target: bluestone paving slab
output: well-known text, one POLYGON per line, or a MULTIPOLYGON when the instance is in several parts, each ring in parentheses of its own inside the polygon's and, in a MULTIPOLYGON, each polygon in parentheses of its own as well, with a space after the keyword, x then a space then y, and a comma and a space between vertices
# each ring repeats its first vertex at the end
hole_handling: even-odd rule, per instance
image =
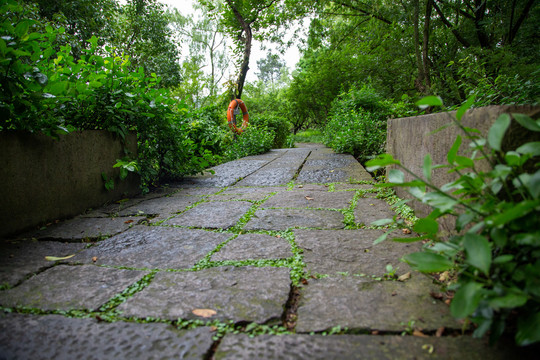
POLYGON ((354 212, 355 218, 355 222, 364 224, 368 226, 373 222, 377 220, 388 218, 392 219, 395 214, 391 209, 387 202, 383 201, 385 200, 370 198, 359 198, 354 212))
POLYGON ((343 183, 339 183, 334 185, 334 190, 337 191, 361 190, 373 190, 376 188, 372 185, 364 184, 353 184, 343 183))
POLYGON ((190 209, 184 213, 166 221, 165 224, 174 225, 199 227, 200 228, 217 228, 226 229, 234 226, 239 219, 249 210, 252 204, 245 201, 230 201, 226 202, 205 202, 200 204, 195 207, 190 209))
POLYGON ((46 360, 55 359, 59 360, 88 359, 104 360, 133 359, 145 360, 150 359, 204 359, 212 344, 212 333, 208 327, 202 327, 191 330, 178 330, 171 325, 154 323, 150 324, 144 324, 121 322, 110 323, 98 322, 92 319, 79 319, 67 318, 57 315, 40 316, 20 315, 0 316, 0 359, 23 359, 46 360))
POLYGON ((272 319, 279 319, 282 315, 290 290, 289 268, 282 268, 266 267, 262 268, 248 267, 237 268, 233 267, 217 267, 194 272, 170 273, 161 272, 157 273, 151 284, 118 307, 125 316, 150 317, 169 319, 175 320, 179 318, 186 319, 200 318, 191 312, 196 309, 211 309, 217 312, 211 319, 258 322, 264 323, 272 319))
POLYGON ((289 242, 285 239, 263 234, 242 234, 230 241, 216 253, 212 255, 211 259, 212 261, 235 260, 237 261, 249 259, 281 259, 293 256, 289 242))
POLYGON ((226 200, 246 200, 259 201, 263 199, 273 192, 277 192, 286 191, 286 187, 232 187, 217 195, 211 196, 211 200, 215 200, 219 201, 226 200))
POLYGON ((202 175, 191 177, 186 177, 182 182, 189 184, 196 185, 200 187, 205 187, 209 186, 220 187, 230 186, 234 184, 239 180, 246 177, 268 163, 271 160, 245 160, 241 159, 219 165, 210 169, 214 171, 214 175, 208 172, 202 175))
POLYGON ((64 310, 85 309, 96 310, 113 296, 121 292, 130 285, 139 280, 146 272, 101 267, 90 265, 75 266, 63 265, 58 265, 43 272, 27 280, 20 285, 4 291, 0 291, 0 305, 7 307, 23 306, 45 310, 64 310))
POLYGON ((212 187, 181 187, 179 191, 173 194, 172 196, 185 196, 183 195, 198 196, 198 195, 205 196, 212 195, 221 190, 220 188, 212 187))
POLYGON ((294 190, 296 191, 282 192, 277 194, 265 202, 262 206, 265 208, 318 208, 341 209, 349 208, 350 203, 353 198, 354 194, 353 192, 348 192, 332 193, 320 191, 312 191, 306 190, 302 191, 294 190))
POLYGON ((85 244, 79 243, 64 243, 51 241, 13 240, 15 241, 0 242, 0 284, 12 286, 23 280, 28 276, 38 272, 54 265, 55 263, 51 261, 47 261, 44 257, 49 256, 63 257, 78 253, 85 247, 85 244))
POLYGON ((325 274, 334 275, 338 272, 346 272, 351 275, 360 274, 381 276, 387 272, 386 267, 389 263, 394 269, 398 269, 397 274, 401 275, 411 270, 407 264, 400 262, 400 258, 406 254, 420 250, 422 244, 416 243, 401 243, 393 242, 389 239, 377 245, 372 244, 384 232, 380 230, 358 229, 360 230, 295 230, 296 244, 302 249, 306 268, 311 274, 325 274))
POLYGON ((313 335, 263 335, 251 338, 245 334, 231 334, 224 337, 214 356, 215 360, 252 359, 286 360, 297 359, 324 360, 337 359, 342 360, 355 359, 378 360, 382 359, 393 360, 399 359, 407 360, 434 359, 457 360, 480 360, 524 359, 525 351, 518 349, 511 350, 500 346, 490 347, 482 341, 468 336, 450 337, 431 337, 423 338, 410 336, 335 335, 331 336, 313 335))
POLYGON ((158 226, 137 226, 124 233, 103 241, 94 246, 81 252, 68 261, 78 263, 93 263, 102 265, 157 269, 186 269, 192 267, 218 245, 231 236, 230 234, 209 232, 209 231, 158 226))
POLYGON ((133 224, 140 220, 140 218, 132 217, 100 218, 76 217, 53 225, 43 230, 25 235, 25 237, 30 237, 45 240, 54 240, 66 242, 80 242, 86 240, 98 239, 105 236, 112 236, 125 231, 130 228, 133 224))
POLYGON ((242 186, 252 186, 256 185, 267 186, 284 185, 291 181, 296 173, 297 169, 288 167, 289 168, 265 168, 258 171, 245 178, 236 184, 242 186))
POLYGON ((329 153, 321 151, 312 151, 298 176, 296 183, 318 183, 341 182, 366 180, 371 181, 372 179, 365 169, 350 155, 329 153))
POLYGON ((294 187, 291 191, 305 192, 306 191, 326 191, 330 190, 328 185, 310 184, 299 184, 294 186, 294 187))
POLYGON ((119 216, 151 216, 158 219, 164 219, 182 211, 204 198, 201 196, 185 196, 177 195, 179 196, 163 197, 149 200, 141 202, 124 210, 120 211, 119 216))
POLYGON ((300 227, 331 229, 340 229, 344 227, 343 220, 344 216, 340 212, 328 210, 308 209, 266 209, 262 210, 257 210, 254 215, 243 229, 248 230, 285 230, 289 228, 300 227))
POLYGON ((415 326, 429 331, 433 331, 443 326, 449 329, 460 329, 461 325, 450 315, 449 308, 444 302, 432 298, 429 292, 437 292, 441 290, 427 276, 417 273, 413 273, 411 278, 405 282, 395 281, 375 281, 363 277, 351 276, 334 276, 310 281, 308 286, 303 289, 303 295, 298 308, 297 332, 321 331, 338 325, 354 329, 388 331, 403 331, 407 323, 411 320, 415 321, 415 326))

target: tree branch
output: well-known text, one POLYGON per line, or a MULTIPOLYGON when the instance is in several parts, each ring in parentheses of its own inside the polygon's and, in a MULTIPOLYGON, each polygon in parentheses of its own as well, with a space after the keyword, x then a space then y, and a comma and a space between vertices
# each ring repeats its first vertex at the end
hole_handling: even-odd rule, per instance
POLYGON ((374 13, 363 9, 348 3, 341 1, 334 1, 335 3, 356 11, 358 11, 362 13, 370 16, 383 22, 387 24, 392 24, 392 21, 389 20, 380 15, 374 13))
POLYGON ((437 13, 438 13, 439 17, 443 23, 445 25, 450 29, 458 41, 466 48, 470 47, 471 45, 455 28, 448 20, 444 15, 442 11, 437 5, 436 3, 433 3, 433 6, 437 13))

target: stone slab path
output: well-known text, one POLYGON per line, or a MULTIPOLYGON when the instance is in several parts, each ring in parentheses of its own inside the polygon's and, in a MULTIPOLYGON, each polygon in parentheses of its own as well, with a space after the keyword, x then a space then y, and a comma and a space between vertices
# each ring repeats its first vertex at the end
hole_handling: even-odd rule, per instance
POLYGON ((464 325, 450 317, 448 305, 436 296, 441 290, 429 277, 412 271, 410 278, 402 282, 389 277, 388 264, 401 276, 411 271, 399 257, 418 249, 418 245, 386 242, 376 245, 372 243, 382 232, 369 226, 372 221, 394 215, 392 208, 377 195, 370 176, 352 156, 334 153, 323 146, 310 144, 299 148, 274 150, 262 155, 248 157, 214 167, 215 174, 192 177, 142 196, 102 207, 39 231, 0 242, 0 359, 460 359, 490 359, 525 358, 528 354, 509 345, 493 347, 460 331, 464 325), (49 262, 45 256, 67 257, 49 262))

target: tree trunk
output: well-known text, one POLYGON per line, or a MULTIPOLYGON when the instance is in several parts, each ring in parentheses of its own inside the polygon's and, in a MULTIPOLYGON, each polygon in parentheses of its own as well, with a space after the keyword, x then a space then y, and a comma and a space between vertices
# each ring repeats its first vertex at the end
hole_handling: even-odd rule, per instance
POLYGON ((251 24, 245 21, 242 15, 230 0, 226 0, 227 3, 231 8, 236 18, 242 29, 242 31, 239 35, 239 39, 244 43, 244 50, 243 55, 242 62, 240 66, 240 70, 237 81, 237 88, 234 97, 239 98, 240 100, 242 93, 247 73, 249 69, 249 62, 251 53, 252 41, 252 33, 251 24))
POLYGON ((413 20, 414 36, 413 34, 414 41, 414 45, 416 62, 418 71, 418 76, 415 82, 415 88, 421 93, 425 93, 425 86, 424 82, 425 78, 424 69, 422 60, 422 56, 420 50, 419 27, 419 0, 414 0, 413 3, 414 8, 413 11, 413 20))
POLYGON ((423 39, 423 49, 422 53, 423 61, 423 67, 425 79, 426 91, 428 93, 431 86, 430 71, 430 67, 428 53, 429 55, 429 45, 430 27, 430 23, 433 6, 433 0, 428 0, 426 6, 423 39))

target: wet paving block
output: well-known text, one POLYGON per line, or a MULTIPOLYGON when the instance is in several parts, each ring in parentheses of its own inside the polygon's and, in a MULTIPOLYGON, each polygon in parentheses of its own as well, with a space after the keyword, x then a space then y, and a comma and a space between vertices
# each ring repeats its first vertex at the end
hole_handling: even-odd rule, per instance
POLYGON ((51 241, 13 240, 0 243, 0 285, 6 285, 11 286, 15 285, 30 275, 55 265, 55 262, 46 260, 46 256, 64 257, 75 254, 82 250, 86 244, 78 243, 64 243, 51 241))
POLYGON ((399 243, 388 240, 373 246, 373 242, 384 232, 380 230, 359 229, 361 230, 295 230, 296 243, 303 251, 304 261, 306 265, 306 270, 313 274, 325 274, 334 275, 338 272, 343 273, 381 276, 389 271, 385 270, 388 264, 393 266, 399 276, 411 270, 408 265, 400 261, 403 255, 420 250, 422 244, 416 243, 399 243))
POLYGON ((296 180, 297 183, 318 183, 341 182, 345 182, 365 180, 371 181, 372 179, 369 174, 351 155, 330 153, 322 151, 313 151, 308 158, 298 176, 296 180))
POLYGON ((315 335, 264 335, 253 337, 243 334, 231 334, 224 337, 214 356, 214 360, 259 359, 291 360, 298 359, 322 360, 335 359, 343 360, 362 359, 392 360, 399 359, 408 360, 431 359, 459 359, 482 360, 487 359, 500 360, 513 358, 520 359, 527 358, 527 350, 506 348, 501 345, 490 347, 484 341, 467 336, 449 337, 429 337, 423 338, 411 336, 402 336, 338 335, 329 336, 315 335))
POLYGON ((411 278, 405 282, 395 281, 374 281, 366 278, 353 276, 336 276, 310 281, 308 286, 303 289, 303 295, 298 308, 297 332, 306 332, 326 330, 338 325, 353 329, 387 331, 403 331, 410 320, 415 322, 413 326, 429 331, 434 331, 441 327, 449 329, 460 329, 462 325, 450 315, 449 306, 442 301, 434 299, 429 293, 442 291, 427 276, 417 273, 413 273, 411 278))
POLYGON ((264 323, 272 319, 280 319, 290 291, 289 269, 268 267, 261 268, 247 267, 240 268, 230 267, 219 267, 193 272, 171 273, 158 272, 151 284, 142 291, 136 294, 117 308, 126 316, 151 317, 175 320, 179 318, 184 319, 203 319, 192 312, 197 309, 210 309, 217 312, 210 320, 218 319, 222 321, 231 320, 264 323))
POLYGON ((249 210, 252 204, 245 201, 230 201, 226 202, 208 202, 202 203, 175 217, 166 221, 165 224, 171 225, 188 226, 202 228, 217 228, 226 229, 234 226, 239 219, 249 210))
POLYGON ((141 202, 135 205, 123 210, 118 214, 121 216, 149 216, 160 219, 165 219, 177 213, 184 211, 187 207, 192 205, 204 198, 201 196, 186 196, 176 195, 178 196, 162 197, 141 202))
POLYGON ((23 306, 45 310, 64 310, 85 309, 96 310, 116 294, 120 293, 127 287, 140 279, 147 272, 98 267, 91 265, 74 266, 58 265, 39 274, 27 280, 20 285, 11 289, 0 292, 0 305, 7 307, 23 306))
POLYGON ((285 191, 288 189, 285 187, 231 187, 218 195, 212 196, 210 200, 216 201, 239 200, 244 200, 259 201, 263 199, 269 195, 273 193, 285 191))
POLYGON ((241 179, 246 177, 253 173, 269 162, 271 160, 247 160, 241 159, 219 165, 208 170, 214 171, 214 175, 206 171, 204 175, 183 178, 183 183, 194 185, 201 187, 206 187, 210 186, 215 187, 220 187, 231 186, 241 179))
POLYGON ((24 237, 30 237, 42 240, 53 240, 67 242, 79 242, 87 240, 93 240, 102 238, 112 236, 125 231, 130 228, 133 224, 140 220, 140 218, 132 217, 100 218, 95 218, 77 217, 51 226, 43 230, 33 233, 25 234, 24 237))
POLYGON ((374 221, 387 218, 392 219, 395 214, 391 209, 387 202, 383 200, 371 198, 362 198, 358 200, 357 205, 354 211, 355 219, 356 223, 360 223, 369 226, 374 221))
POLYGON ((288 192, 282 192, 277 194, 265 202, 261 207, 268 208, 318 208, 341 209, 349 208, 350 203, 353 198, 354 194, 353 192, 346 192, 332 193, 320 191, 313 191, 305 190, 303 191, 296 190, 288 192))
POLYGON ((193 196, 205 196, 212 195, 221 190, 220 188, 212 187, 180 187, 179 191, 173 194, 172 196, 186 196, 184 195, 193 196))
POLYGON ((296 173, 297 168, 286 167, 284 168, 266 168, 266 167, 254 173, 237 183, 238 186, 253 186, 257 185, 264 186, 269 186, 284 185, 291 181, 296 173))
POLYGON ((7 359, 32 359, 36 360, 63 359, 174 359, 203 359, 212 345, 212 333, 209 327, 202 327, 190 330, 178 330, 171 325, 163 324, 142 324, 122 322, 109 323, 101 322, 91 319, 81 319, 67 318, 57 315, 40 316, 22 315, 8 315, 0 317, 0 357, 7 359))
POLYGON ((261 234, 243 234, 228 242, 227 244, 211 257, 211 261, 235 260, 237 261, 249 259, 281 259, 293 256, 289 242, 284 238, 261 234))
POLYGON ((311 228, 334 229, 340 229, 344 227, 343 222, 343 216, 340 212, 328 210, 302 209, 268 209, 264 210, 258 210, 244 228, 246 230, 285 230, 289 228, 302 227, 311 228))
POLYGON ((339 183, 334 185, 334 190, 337 191, 342 191, 363 190, 373 190, 376 188, 372 185, 364 184, 353 184, 343 183, 339 183))
POLYGON ((101 265, 120 266, 137 268, 162 269, 186 269, 192 267, 218 245, 230 237, 231 234, 217 233, 201 230, 151 226, 137 226, 124 233, 101 242, 94 246, 81 252, 68 261, 75 263, 92 263, 101 265))

